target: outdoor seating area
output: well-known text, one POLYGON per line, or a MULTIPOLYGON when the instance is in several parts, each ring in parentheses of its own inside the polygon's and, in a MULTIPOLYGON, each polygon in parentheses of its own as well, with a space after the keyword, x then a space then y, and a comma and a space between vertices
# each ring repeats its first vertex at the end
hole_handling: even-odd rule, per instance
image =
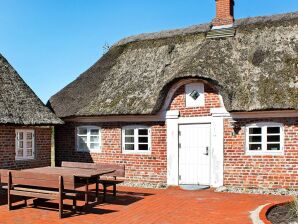
POLYGON ((54 200, 58 200, 59 208, 59 218, 63 218, 64 199, 72 199, 72 209, 75 214, 77 204, 76 202, 79 195, 84 195, 84 209, 87 210, 89 206, 89 198, 92 193, 89 188, 90 184, 95 184, 95 202, 100 204, 99 195, 99 183, 103 184, 104 188, 103 193, 103 203, 105 198, 107 183, 114 186, 113 191, 113 195, 116 196, 116 184, 122 182, 115 179, 118 174, 125 176, 124 167, 111 164, 80 163, 64 162, 61 167, 44 167, 21 170, 5 170, 3 168, 0 172, 1 188, 7 191, 7 198, 8 210, 13 210, 12 201, 13 201, 12 196, 20 196, 24 201, 24 205, 27 205, 27 200, 32 198, 36 199, 33 204, 39 199, 54 200), (102 183, 100 177, 105 175, 114 177, 112 180, 105 179, 106 182, 102 183))
POLYGON ((114 164, 102 163, 89 163, 75 162, 71 162, 63 161, 61 165, 63 167, 73 168, 86 169, 110 170, 114 172, 106 173, 100 176, 99 180, 97 179, 98 178, 94 179, 99 181, 96 183, 96 188, 98 191, 98 184, 99 183, 102 184, 103 188, 103 202, 106 199, 107 187, 112 186, 113 188, 113 196, 117 197, 116 196, 116 185, 124 182, 125 172, 125 166, 123 165, 114 164))
MULTIPOLYGON (((270 203, 280 203, 288 200, 289 197, 268 195, 257 195, 226 193, 217 193, 212 190, 196 191, 188 191, 182 190, 176 187, 171 187, 167 189, 158 189, 138 188, 119 186, 116 199, 110 194, 107 194, 108 203, 96 203, 88 208, 88 210, 78 210, 76 214, 72 212, 65 212, 65 219, 58 219, 57 214, 58 205, 57 200, 39 201, 36 206, 31 206, 29 199, 28 206, 24 208, 21 197, 14 197, 13 201, 19 208, 7 212, 7 203, 6 196, 0 193, 0 210, 1 224, 22 224, 26 223, 35 224, 79 224, 102 223, 133 224, 144 223, 148 224, 165 223, 169 223, 173 224, 180 223, 196 223, 245 224, 251 223, 250 213, 262 205, 270 203)), ((65 209, 71 210, 72 206, 72 200, 67 199, 63 201, 65 209)), ((77 201, 78 207, 84 206, 84 197, 80 194, 77 201)), ((95 185, 91 184, 90 191, 94 193, 90 195, 90 200, 95 200, 95 185)), ((102 199, 102 193, 99 198, 102 199)), ((80 190, 85 191, 82 187, 80 190)), ((113 193, 109 190, 108 193, 113 193)))

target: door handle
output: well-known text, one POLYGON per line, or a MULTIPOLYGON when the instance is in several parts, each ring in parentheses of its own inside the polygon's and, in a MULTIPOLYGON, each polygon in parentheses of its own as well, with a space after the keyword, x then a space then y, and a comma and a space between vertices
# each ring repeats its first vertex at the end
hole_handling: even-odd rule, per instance
POLYGON ((207 145, 206 149, 206 153, 205 151, 204 155, 209 155, 209 147, 207 145))

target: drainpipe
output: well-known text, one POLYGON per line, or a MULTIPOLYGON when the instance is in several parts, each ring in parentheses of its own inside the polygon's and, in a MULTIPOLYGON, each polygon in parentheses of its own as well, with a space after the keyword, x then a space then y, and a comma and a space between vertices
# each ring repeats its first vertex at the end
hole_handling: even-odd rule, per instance
POLYGON ((51 166, 54 167, 55 167, 55 129, 53 125, 51 128, 52 129, 51 132, 51 166))

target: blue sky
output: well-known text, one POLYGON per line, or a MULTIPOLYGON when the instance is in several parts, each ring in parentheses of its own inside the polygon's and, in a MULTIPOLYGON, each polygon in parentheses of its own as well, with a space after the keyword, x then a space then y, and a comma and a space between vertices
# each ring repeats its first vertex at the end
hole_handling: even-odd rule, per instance
MULTIPOLYGON (((0 53, 4 55, 27 83, 44 102, 96 62, 103 52, 103 45, 112 44, 124 37, 140 33, 157 31, 168 29, 179 28, 211 21, 215 13, 215 0, 104 0, 0 0, 0 19, 1 23, 0 36, 0 53)), ((298 11, 298 0, 235 0, 235 17, 239 18, 298 11)))

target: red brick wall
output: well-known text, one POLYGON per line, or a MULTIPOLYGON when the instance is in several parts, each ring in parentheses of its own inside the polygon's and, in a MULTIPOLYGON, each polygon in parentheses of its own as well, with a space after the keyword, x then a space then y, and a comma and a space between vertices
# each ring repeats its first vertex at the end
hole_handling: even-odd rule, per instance
POLYGON ((212 108, 216 108, 220 107, 220 99, 217 91, 212 88, 211 86, 204 84, 204 88, 205 94, 204 92, 205 100, 205 105, 202 107, 185 107, 186 103, 185 90, 185 85, 179 88, 174 95, 168 109, 171 110, 179 110, 180 112, 180 117, 189 117, 206 116, 210 116, 210 109, 212 108))
POLYGON ((47 166, 51 165, 51 128, 24 127, 14 126, 0 126, 0 168, 5 169, 5 168, 14 169, 22 169, 38 167, 47 166), (26 129, 35 130, 35 146, 36 158, 31 160, 21 160, 15 161, 15 129, 26 129))
POLYGON ((269 188, 273 189, 282 188, 298 188, 298 118, 286 118, 282 119, 264 119, 258 120, 246 119, 241 120, 240 124, 242 127, 238 134, 235 136, 232 135, 232 129, 228 120, 225 121, 224 158, 224 185, 230 186, 228 185, 250 188, 269 188), (280 156, 249 156, 245 155, 245 125, 251 123, 255 123, 258 122, 276 122, 284 124, 284 133, 285 137, 284 142, 284 155, 280 156))
MULTIPOLYGON (((152 139, 151 155, 127 154, 123 154, 122 151, 121 127, 133 124, 131 123, 79 123, 69 122, 64 125, 57 127, 55 136, 56 142, 56 162, 58 166, 63 161, 99 162, 107 163, 126 164, 126 179, 129 181, 145 182, 166 183, 167 177, 166 135, 166 127, 165 122, 145 123, 138 123, 141 125, 146 125, 151 127, 152 139), (75 147, 76 126, 80 126, 81 125, 95 125, 101 127, 102 133, 102 152, 96 153, 76 152, 75 147)), ((205 116, 210 116, 210 108, 220 107, 220 100, 216 91, 209 86, 205 84, 205 106, 201 107, 185 108, 185 85, 179 88, 174 95, 168 109, 171 110, 180 110, 180 117, 205 116)))
POLYGON ((212 21, 213 26, 217 26, 228 25, 233 24, 234 18, 233 11, 234 1, 232 0, 216 0, 216 18, 212 21))
POLYGON ((151 155, 129 154, 123 154, 122 151, 121 127, 131 124, 123 123, 67 123, 56 128, 56 160, 58 166, 62 161, 100 162, 105 163, 125 164, 126 168, 126 180, 130 181, 143 182, 166 183, 166 179, 167 173, 166 169, 167 165, 166 154, 166 127, 163 121, 156 123, 141 123, 141 125, 145 125, 151 127, 152 140, 151 144, 151 155), (95 153, 77 152, 75 149, 75 143, 76 127, 81 125, 95 125, 101 127, 102 135, 102 151, 99 153, 95 153))

